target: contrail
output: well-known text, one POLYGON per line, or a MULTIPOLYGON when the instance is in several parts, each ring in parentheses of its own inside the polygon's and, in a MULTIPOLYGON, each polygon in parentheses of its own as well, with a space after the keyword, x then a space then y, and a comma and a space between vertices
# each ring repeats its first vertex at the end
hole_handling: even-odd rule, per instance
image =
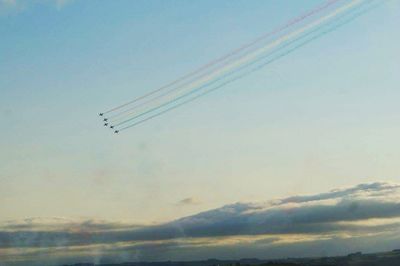
MULTIPOLYGON (((333 12, 293 32, 287 34, 279 38, 266 46, 259 49, 253 53, 240 59, 232 64, 215 73, 210 77, 204 80, 203 82, 216 78, 219 74, 223 74, 234 68, 239 66, 251 60, 255 59, 264 52, 268 50, 278 46, 286 41, 299 35, 309 30, 322 24, 326 21, 342 13, 363 2, 363 0, 354 0, 350 3, 337 9, 333 12)), ((144 115, 157 110, 165 106, 190 95, 207 85, 207 83, 200 87, 196 87, 187 93, 186 93, 159 106, 137 115, 132 118, 126 120, 118 123, 113 126, 118 126, 143 116, 144 115)), ((198 86, 202 83, 197 82, 198 86)))
POLYGON ((174 85, 214 65, 224 61, 230 57, 253 46, 258 43, 267 38, 278 33, 307 18, 325 9, 339 1, 340 0, 329 0, 324 4, 292 20, 280 27, 276 29, 261 36, 255 40, 240 47, 223 56, 212 61, 193 71, 159 88, 139 97, 132 100, 126 103, 113 108, 99 114, 102 116, 105 114, 113 112, 148 97, 174 85))
POLYGON ((259 70, 268 65, 289 54, 311 42, 316 39, 321 37, 331 32, 336 30, 344 25, 345 25, 378 6, 381 2, 363 11, 359 12, 343 22, 326 30, 321 32, 313 37, 299 44, 287 51, 275 57, 243 74, 225 82, 209 90, 195 96, 185 101, 173 106, 153 115, 122 128, 117 131, 118 132, 138 125, 163 114, 173 110, 185 104, 189 103, 226 85, 244 77, 245 76, 259 70))

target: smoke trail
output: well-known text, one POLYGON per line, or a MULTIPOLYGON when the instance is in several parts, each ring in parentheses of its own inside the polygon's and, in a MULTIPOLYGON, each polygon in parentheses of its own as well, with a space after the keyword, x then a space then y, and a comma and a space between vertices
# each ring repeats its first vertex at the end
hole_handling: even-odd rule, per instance
POLYGON ((118 130, 119 131, 125 130, 132 127, 136 126, 149 120, 159 116, 183 105, 191 102, 196 100, 201 97, 206 95, 226 85, 242 78, 254 72, 259 70, 268 65, 289 54, 311 42, 316 39, 321 37, 349 23, 364 14, 377 7, 380 3, 371 7, 356 14, 350 18, 339 24, 326 30, 307 40, 297 45, 291 49, 275 57, 243 74, 225 82, 209 90, 195 96, 185 101, 173 106, 153 115, 118 130))
MULTIPOLYGON (((328 20, 336 16, 341 13, 342 13, 363 2, 365 0, 354 0, 349 4, 338 8, 333 12, 303 27, 296 31, 287 34, 281 37, 269 44, 255 51, 251 54, 247 55, 246 54, 231 64, 221 68, 217 71, 212 72, 209 76, 202 80, 197 81, 197 82, 192 84, 188 89, 199 86, 201 83, 206 82, 215 78, 219 75, 222 75, 234 68, 239 66, 247 61, 253 60, 263 53, 278 46, 283 43, 290 39, 295 37, 300 34, 314 27, 316 27, 328 20)), ((132 120, 132 119, 127 120, 117 124, 119 125, 132 120)), ((132 112, 128 114, 136 113, 137 112, 132 112)))
MULTIPOLYGON (((243 60, 249 58, 251 59, 263 53, 264 51, 280 45, 289 39, 294 36, 294 37, 314 27, 317 27, 322 24, 327 20, 340 14, 346 11, 354 6, 359 4, 363 2, 363 0, 356 0, 345 6, 339 8, 333 12, 323 17, 316 21, 311 23, 296 31, 283 36, 276 40, 272 43, 258 50, 252 55, 242 59, 227 68, 223 72, 227 75, 226 71, 234 68, 235 67, 239 66, 249 60, 243 60)), ((157 110, 163 107, 179 100, 190 95, 207 86, 213 83, 212 81, 199 87, 195 87, 190 91, 159 106, 137 115, 132 118, 126 120, 118 123, 113 126, 118 126, 128 122, 134 120, 147 114, 157 110)), ((211 80, 209 78, 204 81, 211 80)), ((214 74, 215 77, 218 73, 214 74)))
MULTIPOLYGON (((176 87, 171 87, 173 88, 165 92, 139 104, 133 106, 114 115, 108 116, 108 120, 111 122, 117 122, 122 120, 128 117, 133 114, 138 112, 137 109, 164 97, 174 92, 178 92, 182 89, 185 89, 185 86, 189 85, 197 80, 198 80, 212 74, 219 69, 223 68, 223 67, 232 62, 232 60, 237 60, 237 58, 232 57, 237 54, 242 50, 247 50, 245 49, 237 49, 235 53, 231 53, 229 58, 220 63, 223 65, 215 64, 216 66, 214 69, 211 65, 208 71, 200 75, 196 75, 185 82, 176 87)), ((313 14, 315 14, 325 8, 331 5, 333 2, 326 4, 320 8, 314 10, 288 24, 286 26, 276 30, 267 35, 263 36, 245 47, 240 48, 247 48, 254 45, 269 36, 277 33, 282 30, 286 29, 288 26, 298 22, 313 14)), ((254 51, 254 50, 246 52, 249 53, 254 51)), ((244 57, 246 54, 245 54, 240 57, 244 57)))
MULTIPOLYGON (((322 25, 322 26, 301 36, 296 39, 285 44, 279 47, 275 50, 267 54, 260 57, 254 61, 248 63, 241 67, 230 72, 224 74, 220 77, 204 84, 201 86, 196 88, 193 93, 201 89, 209 86, 247 67, 275 53, 308 36, 318 31, 327 25, 322 25)), ((114 123, 114 127, 123 124, 124 122, 123 120, 120 124, 119 121, 129 118, 129 117, 136 112, 129 112, 129 113, 124 115, 124 116, 113 119, 113 117, 109 117, 110 123, 114 123)), ((189 96, 193 92, 189 92, 181 97, 175 98, 174 102, 184 97, 189 96)), ((155 99, 150 99, 152 100, 144 102, 140 105, 134 107, 139 107, 150 102, 155 99)), ((168 102, 159 106, 153 111, 173 102, 168 102)), ((144 116, 146 114, 152 111, 150 110, 142 112, 144 116)), ((143 115, 141 114, 129 120, 130 121, 143 115)), ((132 108, 125 111, 129 111, 136 108, 132 108)), ((165 96, 168 92, 166 93, 159 96, 165 96)))
POLYGON ((325 9, 339 1, 340 0, 329 0, 324 4, 292 20, 280 27, 276 29, 261 36, 255 40, 242 46, 223 56, 214 60, 190 73, 187 74, 157 89, 119 106, 113 108, 102 113, 101 115, 113 112, 134 103, 139 101, 158 92, 170 87, 214 65, 224 61, 230 57, 248 48, 253 46, 263 40, 270 36, 274 35, 309 17, 325 9))

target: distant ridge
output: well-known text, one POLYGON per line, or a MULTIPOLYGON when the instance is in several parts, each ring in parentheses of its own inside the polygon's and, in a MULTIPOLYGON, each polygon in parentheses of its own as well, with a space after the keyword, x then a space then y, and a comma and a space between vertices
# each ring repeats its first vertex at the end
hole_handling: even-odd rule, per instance
POLYGON ((310 258, 292 258, 272 260, 252 258, 245 258, 237 260, 227 260, 211 259, 196 261, 172 261, 150 262, 129 262, 112 264, 103 264, 81 263, 69 265, 62 265, 65 266, 241 266, 248 266, 252 265, 265 266, 400 266, 400 249, 394 249, 393 251, 387 252, 364 254, 360 252, 351 253, 345 256, 310 258))

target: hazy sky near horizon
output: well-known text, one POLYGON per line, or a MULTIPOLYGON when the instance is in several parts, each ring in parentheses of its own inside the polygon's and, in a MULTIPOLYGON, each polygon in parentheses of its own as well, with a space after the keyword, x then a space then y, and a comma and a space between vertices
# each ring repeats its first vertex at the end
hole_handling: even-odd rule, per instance
POLYGON ((295 1, 241 1, 126 0, 116 1, 48 1, 0 0, 0 182, 0 221, 17 220, 35 217, 66 217, 70 219, 97 219, 134 222, 140 224, 160 223, 238 202, 257 202, 301 194, 316 194, 338 188, 373 182, 399 182, 400 136, 399 74, 400 48, 400 0, 389 1, 342 28, 317 40, 269 66, 193 103, 118 135, 104 129, 97 116, 99 112, 149 91, 253 39, 323 2, 319 0, 295 1))

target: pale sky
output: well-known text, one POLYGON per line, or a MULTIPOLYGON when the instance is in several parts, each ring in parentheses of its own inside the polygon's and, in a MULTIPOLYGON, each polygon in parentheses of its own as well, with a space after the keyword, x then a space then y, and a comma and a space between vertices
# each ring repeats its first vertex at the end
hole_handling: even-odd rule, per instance
MULTIPOLYGON (((0 222, 8 224, 27 219, 53 219, 57 217, 71 221, 86 221, 91 220, 144 225, 167 223, 183 217, 237 203, 263 203, 296 195, 317 195, 335 189, 351 188, 361 184, 394 184, 399 182, 400 141, 399 69, 400 55, 400 0, 387 1, 369 13, 285 57, 271 65, 195 102, 118 135, 101 127, 97 113, 154 89, 265 33, 323 2, 318 0, 290 1, 237 0, 207 1, 160 0, 116 1, 49 1, 0 0, 0 116, 2 124, 0 134, 0 222)), ((216 248, 197 257, 220 256, 216 248)))

